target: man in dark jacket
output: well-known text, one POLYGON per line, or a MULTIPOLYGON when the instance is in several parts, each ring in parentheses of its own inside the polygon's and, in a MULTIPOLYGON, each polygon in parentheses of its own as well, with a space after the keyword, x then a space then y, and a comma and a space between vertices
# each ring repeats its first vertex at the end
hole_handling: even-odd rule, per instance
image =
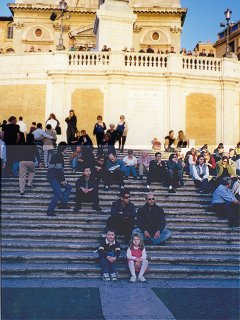
POLYGON ((145 205, 139 208, 137 214, 137 228, 134 229, 132 234, 140 233, 142 237, 145 242, 150 244, 157 245, 161 243, 166 241, 167 239, 171 237, 171 231, 165 228, 166 222, 165 218, 164 211, 160 206, 156 205, 155 200, 153 193, 148 193, 145 197, 145 201, 146 201, 145 205))
POLYGON ((130 202, 130 193, 128 189, 122 189, 119 195, 120 199, 112 203, 111 212, 111 216, 108 218, 107 223, 107 228, 116 231, 116 234, 121 234, 125 235, 127 241, 129 239, 134 226, 136 214, 136 210, 134 204, 130 202))
POLYGON ((54 192, 54 195, 48 207, 47 211, 47 215, 50 216, 55 216, 57 215, 53 212, 59 200, 62 202, 59 204, 59 208, 64 209, 69 209, 68 205, 67 204, 72 187, 71 185, 66 182, 64 175, 64 160, 63 156, 66 151, 67 146, 66 142, 60 142, 58 146, 57 153, 53 155, 50 161, 47 173, 47 179, 54 192), (64 188, 64 192, 62 194, 61 188, 64 188))
POLYGON ((76 185, 76 205, 74 209, 76 211, 80 210, 82 202, 92 202, 93 204, 93 209, 97 211, 101 211, 101 208, 99 207, 98 186, 98 182, 96 178, 92 175, 90 167, 85 167, 83 173, 83 175, 77 180, 76 185))
POLYGON ((149 190, 152 182, 160 182, 160 183, 164 182, 167 178, 167 172, 165 163, 161 159, 161 154, 160 152, 156 152, 155 155, 155 159, 150 162, 148 175, 147 178, 147 189, 149 190))

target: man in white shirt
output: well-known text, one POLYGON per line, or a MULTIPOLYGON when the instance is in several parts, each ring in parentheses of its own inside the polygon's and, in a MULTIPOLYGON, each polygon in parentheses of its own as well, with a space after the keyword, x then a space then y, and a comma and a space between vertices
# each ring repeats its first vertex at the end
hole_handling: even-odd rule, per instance
POLYGON ((27 126, 26 125, 23 121, 23 117, 20 116, 19 118, 19 122, 18 120, 17 125, 19 125, 19 128, 20 132, 24 133, 25 135, 27 131, 27 126))

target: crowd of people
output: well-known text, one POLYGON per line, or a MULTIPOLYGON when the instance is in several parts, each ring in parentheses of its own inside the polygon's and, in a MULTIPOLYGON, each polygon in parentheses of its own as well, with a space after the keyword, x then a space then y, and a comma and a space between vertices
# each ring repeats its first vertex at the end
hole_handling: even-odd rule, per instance
POLYGON ((126 156, 120 157, 124 149, 128 131, 128 127, 125 117, 121 115, 117 126, 111 123, 108 130, 101 115, 97 115, 97 121, 93 127, 93 133, 96 137, 97 151, 94 150, 93 143, 86 130, 77 131, 77 119, 74 110, 70 110, 69 115, 65 120, 67 125, 66 137, 68 142, 61 142, 57 144, 57 136, 62 134, 60 123, 54 114, 50 114, 44 126, 40 123, 33 122, 29 130, 20 115, 18 122, 16 117, 12 116, 1 124, 0 155, 3 176, 19 176, 19 190, 22 197, 26 188, 32 189, 35 171, 35 167, 45 167, 47 171, 47 180, 53 191, 53 196, 47 208, 47 216, 56 217, 55 208, 70 209, 68 201, 74 186, 66 180, 64 173, 65 152, 70 149, 70 162, 73 173, 76 177, 75 190, 75 203, 74 212, 78 213, 84 202, 91 203, 94 211, 102 211, 99 205, 99 188, 103 185, 104 190, 108 191, 115 184, 119 185, 119 199, 112 203, 111 212, 106 224, 107 237, 102 240, 98 250, 103 279, 107 281, 116 280, 115 265, 120 253, 120 245, 116 239, 117 235, 123 235, 126 242, 131 242, 127 252, 128 264, 131 276, 130 281, 134 283, 137 279, 136 272, 139 273, 138 281, 146 281, 144 274, 148 267, 144 243, 156 245, 162 244, 171 237, 171 231, 166 228, 166 221, 163 209, 155 203, 155 198, 150 186, 154 181, 168 188, 168 193, 176 193, 177 188, 182 188, 184 184, 184 177, 189 174, 201 194, 212 194, 212 208, 219 218, 228 218, 229 226, 235 228, 239 228, 240 174, 240 141, 236 146, 227 151, 221 142, 211 154, 206 143, 199 149, 189 148, 189 142, 187 137, 181 129, 175 139, 174 131, 170 130, 164 141, 164 150, 169 155, 167 160, 162 160, 161 145, 153 143, 153 150, 157 151, 153 158, 149 151, 143 150, 140 156, 134 154, 134 150, 128 150, 126 156), (130 190, 125 188, 124 181, 131 177, 146 182, 145 187, 146 191, 145 204, 137 210, 134 203, 130 201, 131 194, 130 190), (115 146, 117 144, 120 151, 118 158, 115 146))
MULTIPOLYGON (((94 52, 99 51, 106 52, 110 52, 113 50, 105 44, 102 48, 103 49, 97 50, 96 44, 86 44, 88 43, 81 45, 77 45, 73 44, 70 46, 69 51, 77 51, 82 52, 89 51, 94 52)), ((208 57, 213 58, 216 56, 214 52, 211 48, 208 52, 204 47, 200 52, 196 47, 194 50, 187 50, 186 48, 182 48, 179 53, 180 54, 184 56, 201 57, 208 57)), ((154 53, 159 54, 175 54, 177 53, 174 48, 175 47, 170 47, 170 49, 155 49, 150 45, 148 45, 146 49, 141 48, 138 52, 141 53, 146 53, 150 54, 154 53)), ((36 48, 34 46, 30 46, 29 49, 24 50, 24 53, 28 53, 41 52, 43 51, 40 47, 36 48)), ((11 53, 15 53, 15 50, 11 48, 7 49, 8 50, 4 52, 4 48, 0 48, 0 54, 11 53)), ((237 50, 236 54, 232 53, 233 55, 232 57, 238 60, 240 60, 240 47, 238 47, 237 50)), ((126 47, 121 51, 126 52, 136 52, 134 48, 129 48, 129 49, 126 47)), ((52 52, 54 50, 49 49, 48 52, 52 52)))

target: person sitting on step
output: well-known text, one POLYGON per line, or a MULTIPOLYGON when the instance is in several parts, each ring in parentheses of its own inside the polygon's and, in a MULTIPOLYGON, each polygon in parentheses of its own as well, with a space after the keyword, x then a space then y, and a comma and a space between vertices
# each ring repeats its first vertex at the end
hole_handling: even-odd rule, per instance
POLYGON ((76 211, 80 210, 81 208, 82 202, 92 202, 93 204, 93 210, 100 211, 102 210, 99 206, 98 187, 97 179, 96 181, 95 177, 92 175, 90 167, 85 167, 83 173, 83 174, 76 182, 76 205, 74 209, 76 211))
POLYGON ((169 156, 169 160, 167 162, 167 171, 168 173, 167 178, 167 182, 169 189, 169 193, 176 193, 175 188, 182 187, 183 187, 184 184, 183 179, 183 170, 182 161, 178 159, 178 158, 177 154, 173 153, 169 156))
POLYGON ((169 131, 169 135, 165 137, 165 139, 164 148, 166 152, 172 152, 174 151, 174 147, 176 140, 176 138, 174 136, 174 132, 175 131, 171 130, 169 131))
POLYGON ((205 162, 204 156, 200 155, 198 157, 196 165, 193 166, 193 171, 192 169, 193 175, 192 175, 194 183, 196 186, 196 187, 200 189, 200 193, 208 194, 209 192, 209 180, 208 182, 209 175, 209 171, 208 166, 205 162))
POLYGON ((101 267, 102 277, 103 281, 116 281, 117 279, 115 269, 116 271, 116 262, 120 255, 121 250, 120 245, 120 244, 116 239, 116 235, 114 230, 112 229, 108 229, 106 234, 106 238, 101 241, 98 250, 99 259, 98 260, 101 267))
POLYGON ((108 190, 111 184, 114 183, 119 184, 121 189, 122 188, 124 187, 123 175, 124 177, 125 169, 124 163, 122 160, 118 159, 117 160, 117 155, 115 153, 111 153, 106 163, 106 169, 105 176, 104 180, 105 184, 104 190, 108 190))
POLYGON ((145 282, 146 278, 144 277, 144 273, 145 273, 148 267, 148 263, 146 251, 143 240, 140 234, 136 233, 134 234, 133 234, 131 238, 129 247, 127 250, 127 255, 128 265, 131 275, 130 282, 136 282, 137 280, 136 272, 139 272, 138 279, 141 282, 145 282))
POLYGON ((147 177, 147 189, 149 190, 152 182, 158 182, 162 183, 166 181, 167 177, 167 174, 165 162, 161 160, 161 156, 162 157, 160 152, 156 152, 155 155, 155 159, 151 161, 150 160, 149 171, 147 177))
POLYGON ((152 149, 155 150, 161 150, 161 143, 155 136, 152 141, 152 149))
POLYGON ((113 202, 111 208, 111 214, 107 221, 107 228, 110 228, 115 230, 117 234, 123 234, 125 237, 127 241, 129 241, 135 222, 136 212, 135 205, 131 202, 130 201, 130 193, 128 189, 124 189, 120 191, 119 198, 118 200, 113 202))
POLYGON ((166 221, 163 208, 159 206, 155 203, 155 199, 154 194, 151 192, 145 195, 145 204, 137 210, 137 228, 133 229, 132 235, 139 233, 142 237, 145 243, 149 244, 158 245, 164 242, 171 237, 171 231, 166 228, 166 221))
POLYGON ((143 178, 144 173, 148 174, 149 170, 150 162, 152 161, 152 157, 150 156, 148 151, 143 151, 141 156, 140 156, 138 160, 139 168, 139 172, 140 180, 144 179, 143 178))
POLYGON ((136 171, 137 165, 137 159, 133 154, 133 150, 129 149, 131 150, 128 150, 128 155, 123 158, 123 161, 125 165, 125 179, 129 179, 128 178, 131 173, 133 177, 136 181, 137 177, 137 173, 136 171))
POLYGON ((218 187, 214 192, 213 194, 212 201, 213 210, 217 215, 220 218, 228 218, 230 227, 239 227, 240 223, 239 207, 240 203, 233 194, 231 190, 230 191, 231 184, 232 182, 230 177, 225 176, 222 180, 220 185, 218 187))

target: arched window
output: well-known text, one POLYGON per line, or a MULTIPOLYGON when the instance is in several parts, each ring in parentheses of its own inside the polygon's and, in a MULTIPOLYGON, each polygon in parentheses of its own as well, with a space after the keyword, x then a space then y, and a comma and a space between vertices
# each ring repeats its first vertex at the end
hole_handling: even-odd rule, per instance
POLYGON ((10 24, 8 24, 7 33, 7 39, 13 39, 13 26, 10 24))

